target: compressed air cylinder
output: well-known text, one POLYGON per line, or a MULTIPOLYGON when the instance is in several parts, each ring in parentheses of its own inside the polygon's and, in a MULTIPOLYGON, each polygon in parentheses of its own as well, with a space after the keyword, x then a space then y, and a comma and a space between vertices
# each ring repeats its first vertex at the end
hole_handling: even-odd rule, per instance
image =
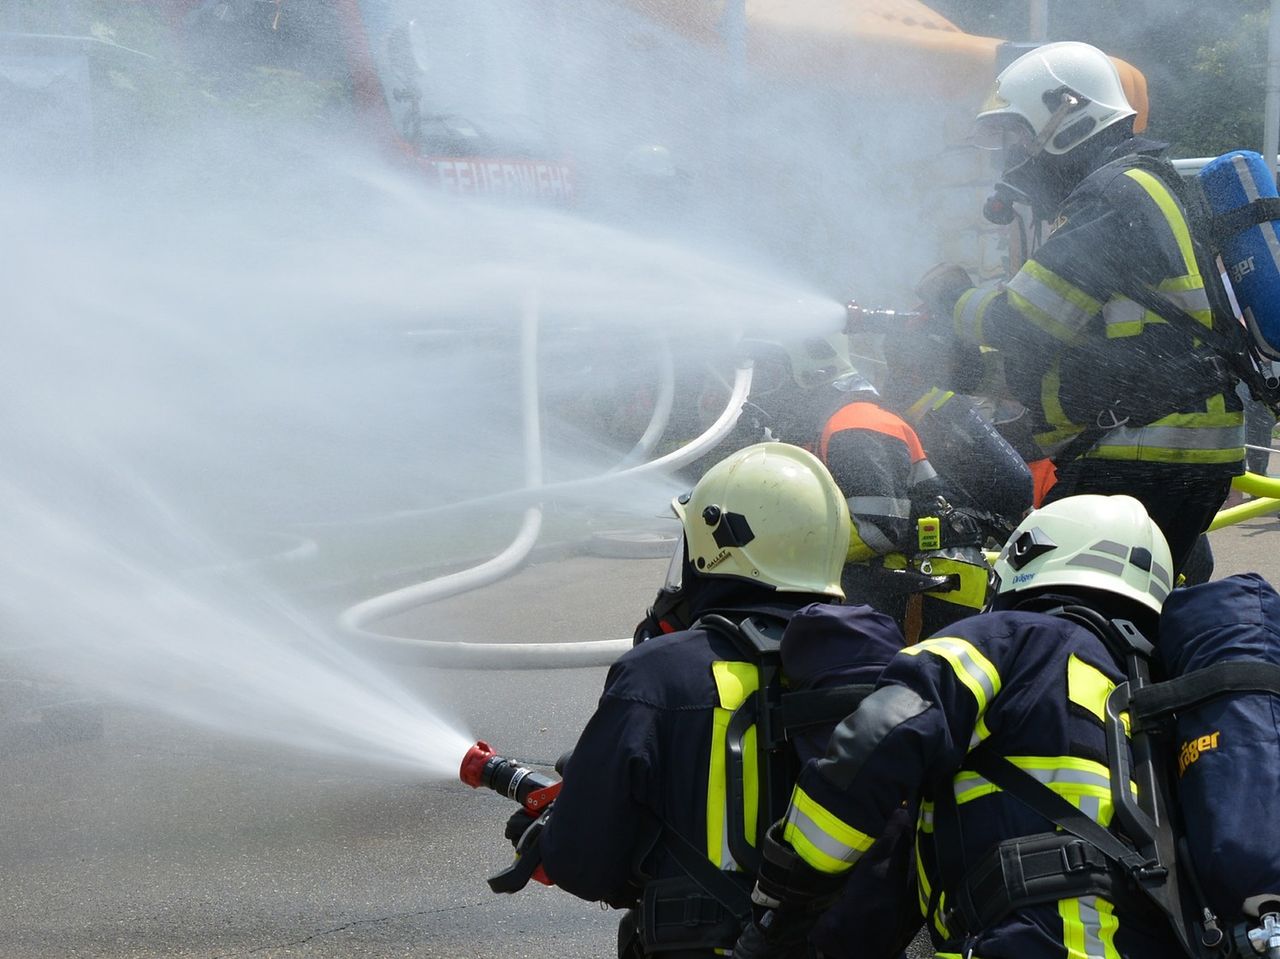
MULTIPOLYGON (((1280 793, 1280 697, 1269 692, 1234 691, 1178 711, 1175 720, 1176 733, 1173 778, 1193 868, 1210 906, 1221 919, 1234 922, 1246 917, 1246 903, 1257 898, 1280 900, 1280 822, 1276 801, 1280 793)), ((1173 591, 1164 604, 1159 629, 1158 654, 1168 678, 1182 676, 1219 663, 1242 660, 1254 668, 1262 662, 1280 666, 1280 595, 1260 576, 1252 572, 1173 591)))
MULTIPOLYGON (((1259 350, 1271 360, 1280 360, 1280 241, 1275 222, 1265 221, 1226 238, 1221 245, 1222 260, 1248 328, 1259 350)), ((1259 198, 1276 198, 1276 183, 1264 158, 1256 152, 1239 150, 1222 155, 1205 166, 1198 176, 1208 204, 1215 215, 1230 213, 1259 198)))

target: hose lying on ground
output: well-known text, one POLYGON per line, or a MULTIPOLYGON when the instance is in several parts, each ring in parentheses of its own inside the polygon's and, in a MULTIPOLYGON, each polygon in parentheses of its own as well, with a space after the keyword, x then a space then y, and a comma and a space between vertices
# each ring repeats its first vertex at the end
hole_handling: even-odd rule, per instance
MULTIPOLYGON (((372 623, 445 598, 484 586, 509 576, 525 562, 541 530, 542 504, 527 508, 518 535, 502 553, 480 565, 363 601, 345 610, 338 619, 343 632, 355 641, 376 646, 379 654, 418 664, 450 668, 528 669, 581 667, 607 665, 632 645, 631 639, 556 643, 475 643, 421 639, 384 634, 368 628, 372 623)), ((686 445, 655 460, 605 474, 543 487, 537 367, 537 332, 538 312, 536 300, 532 295, 525 300, 521 328, 521 371, 526 489, 535 492, 563 491, 681 467, 717 446, 735 426, 751 389, 752 366, 745 361, 737 368, 730 397, 721 415, 706 431, 686 445)), ((664 384, 647 437, 660 413, 664 421, 671 408, 661 400, 668 390, 664 384)))

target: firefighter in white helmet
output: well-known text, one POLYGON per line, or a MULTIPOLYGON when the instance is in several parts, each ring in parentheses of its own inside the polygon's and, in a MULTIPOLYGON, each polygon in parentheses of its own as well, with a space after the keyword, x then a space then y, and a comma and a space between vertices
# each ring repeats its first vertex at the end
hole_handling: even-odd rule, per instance
MULTIPOLYGON (((997 611, 968 618, 893 657, 871 695, 834 730, 825 756, 801 770, 788 810, 767 834, 755 900, 766 911, 733 949, 734 959, 779 959, 791 956, 789 927, 804 922, 807 905, 848 874, 855 881, 895 812, 917 802, 918 896, 937 955, 1061 959, 1072 957, 1159 959, 1181 954, 1168 925, 1103 849, 1120 845, 1110 780, 1105 704, 1111 690, 1127 680, 1121 631, 1151 635, 1172 583, 1170 554, 1161 531, 1132 497, 1083 495, 1057 501, 1029 515, 1011 535, 995 566, 1000 578, 997 611), (1032 791, 1051 793, 1077 823, 1072 831, 1055 830, 1045 814, 1029 805, 1009 779, 1029 778, 1032 791)), ((882 895, 888 909, 899 891, 888 885, 882 895)))
POLYGON ((975 288, 962 268, 944 265, 928 273, 917 288, 931 315, 928 343, 941 352, 976 359, 980 347, 1001 357, 1004 381, 994 387, 1030 410, 1039 446, 1056 462, 1058 479, 1044 502, 1078 493, 1129 494, 1140 500, 1168 539, 1176 571, 1185 568, 1196 542, 1225 498, 1232 477, 1243 470, 1242 409, 1221 360, 1195 332, 1197 322, 1209 328, 1219 292, 1216 273, 1189 227, 1178 175, 1164 156, 1164 144, 1133 136, 1134 109, 1127 100, 1115 66, 1103 52, 1082 42, 1051 43, 1026 53, 1001 72, 977 117, 978 136, 1005 153, 1004 181, 1052 225, 1050 235, 1007 284, 975 288))
POLYGON ((784 809, 798 762, 820 753, 830 730, 845 711, 827 709, 828 697, 862 696, 904 641, 893 620, 866 607, 830 605, 841 598, 840 575, 849 543, 850 521, 844 499, 826 468, 811 453, 783 443, 763 443, 740 450, 713 466, 691 491, 672 503, 685 532, 676 565, 695 620, 690 628, 647 639, 611 667, 602 697, 564 768, 564 785, 547 816, 536 821, 518 811, 506 831, 524 855, 536 845, 548 878, 572 894, 629 910, 620 927, 620 955, 710 958, 726 953, 751 915, 750 894, 765 826, 784 809), (787 712, 775 712, 786 674, 787 712))

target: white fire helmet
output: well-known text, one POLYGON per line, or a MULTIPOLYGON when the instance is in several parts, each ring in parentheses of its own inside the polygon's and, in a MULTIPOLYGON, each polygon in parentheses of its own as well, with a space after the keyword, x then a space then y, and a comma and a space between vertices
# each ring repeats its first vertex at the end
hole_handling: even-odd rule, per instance
POLYGON ((818 594, 843 599, 840 577, 848 547, 851 525, 846 501, 828 470, 815 456, 798 447, 777 441, 753 445, 731 454, 709 469, 690 493, 677 497, 671 506, 682 522, 689 561, 698 575, 731 577, 768 586, 780 592, 818 594))
POLYGON ((1158 614, 1173 585, 1173 567, 1166 539, 1139 501, 1129 496, 1084 494, 1063 498, 1030 513, 1011 534, 993 567, 999 579, 998 594, 1040 592, 1060 586, 1102 591, 1131 600, 1158 614))
POLYGON ((1061 156, 1103 130, 1137 113, 1127 99, 1116 67, 1103 51, 1082 42, 1060 42, 1043 45, 1022 55, 1000 73, 976 118, 977 143, 996 149, 1018 144, 1030 157, 1042 152, 1061 156))

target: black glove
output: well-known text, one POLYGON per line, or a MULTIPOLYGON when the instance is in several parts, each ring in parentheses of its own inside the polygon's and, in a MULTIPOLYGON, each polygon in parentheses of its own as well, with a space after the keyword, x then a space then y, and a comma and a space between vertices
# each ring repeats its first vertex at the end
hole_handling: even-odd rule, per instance
POLYGON ((505 837, 518 852, 527 847, 529 842, 533 841, 544 826, 554 805, 554 801, 537 816, 532 815, 522 807, 518 807, 516 811, 508 818, 504 831, 505 837))
POLYGON ((824 873, 807 864, 782 837, 783 822, 772 825, 766 834, 761 850, 762 860, 751 899, 758 905, 776 911, 779 907, 808 909, 815 912, 820 911, 832 902, 842 886, 846 873, 832 874, 824 873))
POLYGON ((761 917, 747 926, 735 944, 731 953, 732 959, 805 959, 809 955, 807 936, 816 914, 810 910, 784 907, 765 911, 761 917))
POLYGON ((963 294, 974 285, 966 270, 956 264, 942 263, 929 270, 916 284, 915 290, 936 324, 950 327, 955 304, 963 294))

